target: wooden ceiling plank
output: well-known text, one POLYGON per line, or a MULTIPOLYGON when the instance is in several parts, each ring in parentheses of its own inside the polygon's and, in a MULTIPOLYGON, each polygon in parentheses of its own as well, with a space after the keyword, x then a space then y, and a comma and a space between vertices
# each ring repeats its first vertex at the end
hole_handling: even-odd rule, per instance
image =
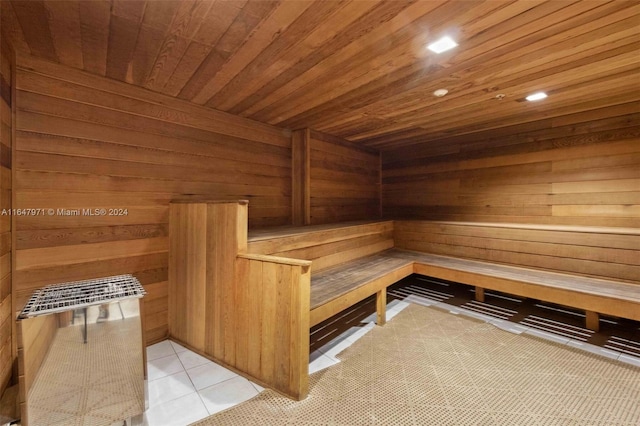
POLYGON ((83 1, 79 2, 79 9, 82 51, 83 65, 85 70, 105 77, 106 73, 107 55, 109 39, 109 33, 111 14, 110 10, 111 6, 109 1, 101 0, 89 2, 83 1))
MULTIPOLYGON (((519 84, 509 87, 504 87, 504 92, 511 101, 510 103, 494 100, 492 96, 483 96, 483 92, 473 93, 467 96, 464 106, 460 107, 458 103, 451 108, 455 110, 457 114, 464 114, 465 121, 470 121, 474 119, 474 111, 482 115, 487 114, 487 109, 493 114, 494 106, 499 105, 503 112, 505 106, 516 105, 513 100, 522 99, 528 92, 533 91, 540 86, 546 86, 547 93, 559 95, 571 85, 584 81, 590 84, 599 76, 607 76, 614 70, 635 70, 640 60, 635 50, 623 55, 619 55, 614 58, 606 58, 598 62, 589 63, 581 67, 575 67, 566 69, 562 72, 555 74, 549 84, 547 76, 534 77, 520 79, 519 84), (483 108, 478 107, 480 103, 485 104, 483 108), (581 73, 582 69, 586 72, 581 73)), ((446 103, 441 103, 437 114, 431 114, 427 116, 430 123, 436 123, 441 116, 451 122, 459 122, 460 120, 451 114, 446 108, 446 103)), ((401 126, 413 120, 412 116, 405 115, 395 120, 395 126, 401 126)), ((425 107, 414 115, 425 121, 425 117, 429 112, 430 107, 425 107)), ((604 90, 603 86, 592 85, 592 92, 595 86, 600 90, 604 90)), ((334 133, 338 133, 338 129, 332 128, 334 133)), ((367 137, 359 134, 357 138, 367 137)), ((554 101, 550 100, 546 105, 554 101)))
POLYGON ((237 1, 229 0, 216 0, 205 17, 199 29, 193 37, 193 40, 206 45, 215 46, 224 33, 226 32, 237 16, 246 4, 247 0, 241 0, 237 1))
POLYGON ((2 32, 2 36, 7 38, 14 49, 24 52, 30 52, 30 49, 27 43, 11 1, 0 1, 0 28, 2 32))
MULTIPOLYGON (((560 116, 588 111, 596 108, 612 106, 618 104, 632 102, 638 98, 638 94, 631 91, 627 88, 617 89, 612 91, 610 96, 605 98, 589 99, 583 102, 584 98, 584 91, 574 96, 568 96, 567 101, 556 105, 556 108, 544 111, 544 116, 551 118, 560 116)), ((456 129, 456 134, 464 134, 471 133, 486 129, 489 130, 498 127, 502 127, 502 122, 506 126, 513 125, 530 121, 536 117, 534 114, 527 114, 517 113, 501 118, 500 122, 495 122, 490 118, 486 121, 456 129)), ((425 130, 425 134, 431 133, 434 138, 451 136, 452 131, 444 129, 430 130, 425 130)))
POLYGON ((79 3, 77 0, 72 1, 68 0, 63 1, 57 0, 46 0, 44 4, 48 13, 49 23, 52 35, 52 39, 59 59, 62 64, 78 68, 83 68, 83 59, 81 33, 79 3))
POLYGON ((147 4, 153 0, 148 1, 146 0, 112 0, 112 6, 111 11, 112 15, 127 19, 136 23, 141 23, 147 4))
POLYGON ((136 42, 135 49, 132 55, 131 67, 132 73, 132 83, 138 86, 144 86, 156 62, 155 62, 165 41, 166 31, 156 27, 148 26, 143 23, 140 27, 136 42))
MULTIPOLYGON (((455 20, 453 20, 448 24, 451 26, 458 26, 464 28, 465 24, 464 24, 466 20, 470 19, 474 19, 476 15, 476 8, 471 8, 469 3, 466 3, 467 8, 466 13, 460 14, 456 13, 455 20)), ((290 127, 292 124, 290 120, 287 120, 281 123, 290 127)), ((481 8, 485 5, 480 4, 477 8, 481 8)), ((437 30, 433 33, 437 34, 438 32, 437 30)), ((397 59, 395 62, 398 63, 397 59)))
MULTIPOLYGON (((308 31, 308 27, 296 28, 295 21, 302 15, 310 17, 305 13, 314 3, 310 1, 298 1, 293 3, 287 2, 280 3, 256 28, 251 36, 229 61, 225 63, 219 71, 193 100, 197 103, 203 103, 212 108, 220 109, 217 100, 234 91, 233 84, 230 91, 222 92, 230 82, 256 60, 263 58, 268 58, 268 54, 272 55, 270 60, 277 60, 279 50, 284 48, 284 42, 290 42, 286 35, 293 30, 308 31), (218 98, 214 98, 217 94, 221 94, 218 98)), ((326 6, 332 9, 337 5, 334 1, 319 3, 314 4, 320 9, 326 6)))
POLYGON ((293 8, 291 2, 283 5, 272 13, 267 21, 263 23, 253 36, 251 41, 264 40, 252 47, 249 42, 227 63, 211 82, 218 89, 205 104, 216 109, 230 110, 241 99, 261 86, 263 79, 268 79, 268 75, 277 76, 293 62, 289 50, 308 33, 322 22, 331 18, 349 3, 333 1, 315 2, 296 2, 297 8, 293 8), (264 74, 269 65, 276 65, 269 75, 264 74), (282 6, 286 9, 280 13, 282 6))
POLYGON ((135 20, 130 20, 114 14, 112 14, 110 21, 109 37, 107 55, 106 76, 121 81, 132 82, 133 80, 131 65, 133 53, 134 53, 140 27, 140 22, 135 20))
MULTIPOLYGON (((496 61, 489 59, 517 56, 524 50, 533 51, 531 40, 522 41, 508 51, 501 51, 487 58, 478 56, 474 60, 460 63, 456 66, 436 72, 426 73, 415 78, 420 79, 408 87, 402 81, 401 85, 405 90, 399 92, 395 84, 389 84, 386 90, 380 90, 376 88, 372 92, 373 99, 365 97, 363 102, 368 104, 364 111, 368 115, 374 114, 380 109, 392 104, 396 110, 401 106, 400 100, 405 97, 405 92, 415 90, 417 100, 424 99, 425 95, 430 96, 431 92, 440 87, 448 87, 452 93, 457 91, 450 89, 450 84, 468 86, 467 81, 475 77, 475 75, 468 75, 470 71, 476 71, 480 70, 475 64, 492 64, 496 61), (425 87, 424 83, 431 80, 434 82, 425 87), (462 74, 460 70, 465 70, 467 75, 462 74)), ((343 116, 337 117, 335 105, 328 103, 323 110, 317 112, 325 123, 330 120, 344 118, 343 116)), ((353 99, 346 99, 339 97, 334 101, 338 104, 354 105, 354 114, 361 114, 357 109, 358 103, 353 99)), ((322 126, 323 122, 318 122, 315 117, 304 114, 297 120, 307 120, 317 127, 322 126)), ((296 121, 287 121, 283 124, 294 126, 300 124, 296 121)), ((511 64, 506 64, 495 69, 510 69, 511 64)), ((610 9, 600 12, 607 16, 610 9)), ((541 39, 546 43, 548 38, 541 39)), ((534 55, 540 55, 537 51, 534 55)), ((583 19, 590 19, 589 16, 583 19)), ((524 59, 522 63, 527 63, 524 59)))
POLYGON ((255 105, 252 109, 261 108, 248 116, 263 121, 267 121, 267 116, 276 104, 288 103, 291 99, 295 99, 299 97, 298 93, 311 81, 315 81, 328 73, 331 68, 339 68, 343 64, 348 63, 349 59, 363 50, 371 49, 380 44, 387 38, 406 25, 415 25, 415 21, 419 19, 425 20, 424 16, 441 5, 436 2, 419 2, 411 4, 402 2, 385 2, 371 11, 333 39, 322 48, 278 77, 278 83, 269 88, 275 89, 255 105))
POLYGON ((193 35, 191 41, 186 45, 186 49, 175 66, 171 74, 162 88, 161 91, 176 98, 189 80, 203 64, 211 53, 215 45, 227 30, 237 16, 245 2, 240 2, 217 0, 211 4, 209 11, 203 17, 197 30, 193 35))
POLYGON ((162 1, 148 1, 142 19, 142 25, 160 30, 164 32, 168 29, 181 2, 180 0, 164 0, 162 1))
POLYGON ((151 69, 151 71, 144 84, 147 88, 158 91, 161 91, 175 70, 191 42, 191 37, 197 32, 203 20, 213 3, 207 0, 190 0, 181 2, 175 14, 167 31, 166 37, 151 69))
MULTIPOLYGON (((611 37, 613 41, 607 40, 607 37, 602 37, 610 31, 613 32, 613 30, 609 28, 604 28, 604 32, 598 37, 593 38, 595 41, 604 43, 605 47, 609 43, 610 47, 612 42, 615 44, 615 38, 624 36, 625 35, 632 35, 636 32, 635 27, 627 29, 626 33, 619 33, 611 37)), ((409 111, 410 109, 403 111, 401 101, 398 99, 390 99, 390 103, 396 106, 394 112, 399 115, 400 113, 409 111)), ((598 56, 577 62, 576 65, 588 63, 598 59, 598 56)), ((441 111, 442 106, 445 106, 455 98, 459 92, 454 91, 454 98, 447 98, 448 100, 445 104, 439 103, 441 111)), ((502 85, 501 92, 506 93, 508 84, 513 84, 513 82, 507 82, 502 85)), ((587 44, 589 49, 586 52, 593 52, 594 46, 588 45, 589 41, 587 38, 582 44, 587 44)), ((629 44, 626 51, 635 51, 637 46, 629 44)), ((414 113, 425 113, 430 106, 426 106, 421 110, 414 111, 414 113)), ((371 107, 378 107, 378 111, 385 109, 384 105, 378 105, 372 104, 371 107)), ((626 50, 621 47, 619 51, 615 52, 617 54, 623 54, 626 50)), ((551 74, 551 71, 556 72, 563 68, 563 67, 552 69, 547 73, 551 74)), ((530 81, 534 77, 524 76, 523 79, 530 81)), ((573 66, 569 66, 565 65, 564 68, 566 70, 577 67, 573 66)), ((607 54, 603 53, 599 58, 607 58, 607 54)), ((541 73, 533 74, 540 79, 541 73)), ((549 79, 551 82, 550 86, 552 86, 553 79, 549 79)), ((434 103, 433 99, 431 103, 434 103)))
MULTIPOLYGON (((583 70, 585 74, 595 74, 601 70, 605 74, 619 66, 627 66, 638 62, 637 52, 638 43, 637 36, 635 42, 612 50, 606 50, 599 55, 591 57, 562 66, 547 69, 543 72, 523 75, 500 85, 500 92, 507 95, 507 100, 522 98, 524 94, 515 94, 511 91, 518 87, 531 91, 536 91, 536 84, 545 85, 548 94, 553 92, 553 87, 559 87, 563 82, 561 76, 569 77, 570 81, 578 77, 583 70)), ((408 111, 419 116, 425 114, 437 104, 439 114, 447 114, 460 107, 460 102, 464 102, 465 107, 472 106, 474 101, 481 101, 485 102, 493 97, 492 93, 482 89, 476 88, 458 92, 454 90, 454 97, 449 98, 445 101, 440 101, 436 98, 431 98, 427 105, 423 102, 419 109, 409 109, 398 108, 394 110, 381 105, 379 109, 379 115, 385 118, 393 118, 397 116, 407 116, 408 111)), ((398 105, 400 101, 393 101, 393 105, 398 105)))
POLYGON ((278 5, 278 1, 248 1, 224 34, 216 44, 205 60, 198 68, 192 77, 181 90, 178 96, 179 98, 192 101, 199 94, 202 89, 219 71, 224 64, 241 46, 250 35, 261 19, 254 16, 261 12, 268 16, 271 11, 278 5))
MULTIPOLYGON (((391 33, 387 32, 381 40, 371 34, 351 49, 346 48, 319 64, 301 77, 307 77, 301 87, 260 113, 260 120, 274 123, 284 123, 287 119, 299 114, 303 107, 308 108, 316 106, 341 94, 347 92, 352 88, 373 80, 382 73, 386 73, 402 65, 419 58, 429 57, 424 46, 429 34, 422 27, 430 22, 444 22, 448 23, 452 20, 459 22, 470 15, 469 11, 483 2, 451 3, 451 7, 439 7, 420 17, 414 17, 414 24, 400 26, 399 30, 391 33), (314 79, 307 79, 313 74, 314 79)), ((437 32, 440 27, 431 27, 432 31, 437 32)))
POLYGON ((274 63, 265 70, 263 77, 258 82, 261 86, 228 111, 240 115, 249 115, 260 108, 257 104, 267 93, 271 93, 278 85, 285 81, 282 76, 286 73, 290 73, 295 68, 299 67, 313 57, 319 58, 323 56, 322 52, 330 46, 334 51, 340 48, 340 39, 339 34, 346 30, 351 30, 373 9, 379 5, 382 0, 372 0, 368 1, 350 1, 340 9, 340 19, 327 19, 310 31, 289 49, 286 53, 290 63, 287 69, 279 63, 274 63))
MULTIPOLYGON (((569 93, 563 96, 563 102, 557 101, 553 105, 549 104, 543 107, 528 106, 528 110, 512 109, 502 111, 498 117, 493 113, 481 114, 473 111, 467 114, 473 116, 467 121, 471 124, 454 128, 449 120, 426 123, 415 122, 409 125, 423 128, 423 134, 444 137, 454 134, 462 134, 480 130, 504 126, 526 122, 542 115, 550 117, 581 111, 581 108, 592 109, 597 105, 593 103, 593 98, 589 98, 592 93, 589 88, 569 93), (576 103, 586 99, 588 101, 581 104, 576 103)), ((633 87, 619 87, 620 83, 630 76, 626 76, 606 86, 611 95, 621 95, 621 101, 628 102, 639 93, 633 93, 633 87)), ((407 124, 399 124, 397 128, 406 128, 407 124)))
POLYGON ((47 11, 42 0, 27 1, 12 1, 12 6, 21 28, 26 42, 29 46, 32 53, 39 56, 55 62, 60 62, 55 49, 47 15, 47 11))
POLYGON ((217 0, 212 6, 207 14, 204 18, 199 28, 177 66, 173 73, 163 88, 163 92, 172 96, 177 96, 207 57, 215 45, 233 22, 246 2, 236 2, 224 0, 217 0))

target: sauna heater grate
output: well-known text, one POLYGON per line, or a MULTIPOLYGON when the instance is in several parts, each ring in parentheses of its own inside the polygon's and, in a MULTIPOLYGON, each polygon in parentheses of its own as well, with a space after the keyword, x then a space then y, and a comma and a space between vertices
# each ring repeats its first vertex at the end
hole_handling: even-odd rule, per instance
POLYGON ((60 312, 121 300, 127 298, 138 298, 143 296, 145 292, 138 279, 128 273, 127 275, 112 276, 108 277, 50 285, 34 292, 30 299, 26 304, 18 318, 24 319, 46 314, 60 312))

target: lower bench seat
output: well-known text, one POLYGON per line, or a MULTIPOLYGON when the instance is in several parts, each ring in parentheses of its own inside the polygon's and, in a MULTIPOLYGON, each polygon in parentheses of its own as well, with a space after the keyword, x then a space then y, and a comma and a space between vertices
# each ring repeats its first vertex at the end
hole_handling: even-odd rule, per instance
POLYGON ((505 265, 397 249, 391 249, 312 274, 311 283, 311 322, 312 326, 369 296, 377 293, 377 307, 378 325, 385 323, 386 287, 413 273, 462 283, 476 287, 476 300, 484 301, 484 289, 494 290, 586 310, 586 327, 597 331, 600 313, 640 321, 640 291, 637 285, 620 282, 505 265))

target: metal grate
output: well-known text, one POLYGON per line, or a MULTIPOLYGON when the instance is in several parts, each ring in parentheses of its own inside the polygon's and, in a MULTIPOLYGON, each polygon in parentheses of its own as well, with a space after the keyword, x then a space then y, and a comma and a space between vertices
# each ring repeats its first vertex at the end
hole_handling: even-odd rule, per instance
POLYGON ((138 280, 131 274, 101 278, 50 285, 35 291, 23 309, 18 318, 23 319, 34 317, 40 315, 66 311, 129 298, 140 298, 146 293, 138 280))

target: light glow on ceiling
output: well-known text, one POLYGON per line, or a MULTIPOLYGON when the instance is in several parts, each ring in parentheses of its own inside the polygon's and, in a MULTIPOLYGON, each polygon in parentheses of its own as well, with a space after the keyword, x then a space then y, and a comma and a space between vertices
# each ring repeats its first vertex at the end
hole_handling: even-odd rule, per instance
POLYGON ((530 95, 526 97, 526 100, 529 101, 535 101, 543 99, 547 97, 547 94, 543 92, 537 92, 535 93, 530 95))
POLYGON ((438 54, 447 51, 459 45, 449 36, 444 36, 438 40, 428 45, 427 48, 432 51, 438 54))

